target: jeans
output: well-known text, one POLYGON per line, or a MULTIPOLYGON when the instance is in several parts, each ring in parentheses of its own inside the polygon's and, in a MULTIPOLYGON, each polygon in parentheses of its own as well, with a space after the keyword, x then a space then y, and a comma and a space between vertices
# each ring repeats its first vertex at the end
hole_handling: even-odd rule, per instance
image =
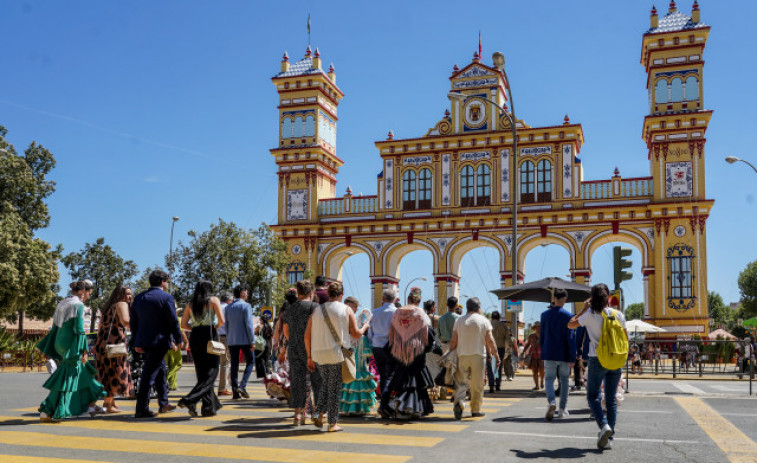
POLYGON ((232 391, 234 395, 238 395, 238 389, 240 388, 245 389, 254 365, 254 355, 250 345, 238 345, 236 346, 229 346, 231 369, 231 378, 232 391), (238 383, 238 375, 240 350, 243 353, 246 364, 241 383, 238 383))
POLYGON ((554 384, 555 380, 559 375, 560 395, 559 409, 565 410, 567 404, 569 392, 569 386, 570 366, 569 362, 562 361, 544 360, 545 372, 545 390, 548 403, 552 404, 555 400, 555 393, 554 384))
POLYGON ((491 361, 494 360, 487 357, 486 364, 486 371, 490 390, 496 387, 497 391, 500 389, 501 385, 503 369, 506 369, 504 365, 510 361, 504 358, 506 348, 497 348, 498 355, 500 359, 499 369, 498 369, 496 378, 495 379, 494 371, 497 365, 491 361))
POLYGON ((589 357, 588 368, 587 398, 588 404, 599 427, 602 428, 604 424, 609 424, 610 428, 614 431, 617 415, 617 404, 616 397, 618 385, 622 376, 622 368, 615 370, 608 370, 602 367, 597 357, 589 357), (605 401, 607 410, 607 415, 605 418, 601 403, 600 388, 604 380, 605 401))
POLYGON ((166 347, 156 347, 146 351, 144 355, 145 359, 142 374, 137 392, 136 414, 146 413, 149 411, 150 391, 154 384, 158 397, 158 402, 161 407, 168 404, 167 368, 164 358, 168 350, 166 347))

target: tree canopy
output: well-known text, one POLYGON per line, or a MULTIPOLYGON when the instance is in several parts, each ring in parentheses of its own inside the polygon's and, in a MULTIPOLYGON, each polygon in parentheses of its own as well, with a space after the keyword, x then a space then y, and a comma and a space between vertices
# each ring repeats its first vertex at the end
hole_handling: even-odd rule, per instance
POLYGON ((641 319, 643 315, 644 305, 643 303, 634 303, 630 304, 626 307, 626 311, 625 318, 628 320, 641 319))
POLYGON ((747 265, 745 269, 739 274, 738 281, 738 285, 741 295, 741 305, 744 318, 749 318, 757 316, 757 261, 753 261, 747 265))
POLYGON ((173 293, 178 303, 185 304, 190 300, 197 282, 202 278, 212 282, 216 291, 229 290, 241 282, 250 286, 250 303, 255 307, 263 306, 271 296, 272 302, 277 304, 283 302, 284 281, 276 276, 282 275, 289 259, 284 242, 276 237, 269 227, 262 225, 257 230, 240 228, 233 222, 229 222, 219 219, 218 224, 212 224, 207 231, 200 233, 193 231, 187 232, 190 239, 187 243, 180 240, 172 257, 168 256, 166 260, 168 270, 172 275, 173 293))
POLYGON ((59 299, 57 295, 59 274, 57 264, 61 251, 61 247, 53 248, 46 242, 34 236, 35 231, 48 226, 50 218, 45 200, 55 191, 55 183, 46 177, 56 164, 52 152, 33 141, 22 156, 17 155, 14 146, 6 141, 7 129, 0 125, 0 225, 0 312, 0 318, 15 320, 17 316, 23 319, 24 313, 33 318, 45 319, 51 317, 59 299))
POLYGON ((708 293, 708 311, 711 323, 711 328, 716 329, 722 326, 726 331, 730 331, 735 326, 737 313, 724 303, 721 295, 713 290, 708 293))

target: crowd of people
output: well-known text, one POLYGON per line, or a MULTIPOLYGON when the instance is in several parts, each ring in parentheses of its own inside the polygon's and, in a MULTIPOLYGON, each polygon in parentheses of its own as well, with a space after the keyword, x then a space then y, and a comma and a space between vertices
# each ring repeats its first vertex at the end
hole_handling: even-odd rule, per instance
MULTIPOLYGON (((459 421, 467 408, 473 417, 484 416, 482 407, 486 382, 490 392, 500 391, 503 381, 512 381, 519 365, 526 365, 533 372, 534 390, 545 389, 548 404, 546 421, 568 416, 568 392, 586 383, 588 404, 600 429, 597 446, 610 449, 618 412, 614 393, 600 394, 617 389, 622 370, 606 368, 597 360, 597 346, 604 319, 614 317, 625 327, 622 313, 608 308, 609 289, 603 284, 595 285, 583 311, 575 316, 564 308, 568 293, 559 289, 524 345, 520 345, 497 311, 487 318, 477 297, 467 299, 464 315, 456 297, 448 298, 446 314, 437 317, 435 301, 423 302, 420 288, 411 288, 403 304, 393 289, 383 290, 381 307, 363 310, 355 296, 345 297, 343 285, 318 276, 314 284, 304 279, 286 291, 284 303, 272 325, 262 318, 254 322, 248 287, 240 285, 215 297, 212 282, 200 280, 179 321, 174 300, 168 291, 170 276, 159 269, 149 275, 150 288, 133 298, 130 288, 117 286, 104 306, 95 344, 96 368, 87 360, 89 351, 84 328, 85 303, 91 295, 92 285, 87 280, 71 283, 71 294, 57 306, 52 330, 39 344, 39 348, 59 365, 44 386, 51 391, 39 407, 41 421, 53 421, 84 414, 119 413, 116 397, 136 398, 135 418, 155 417, 149 406, 152 397, 158 400, 157 414, 183 407, 193 417, 216 415, 223 405, 217 396, 231 395, 231 399, 249 399, 247 387, 254 367, 270 396, 284 400, 294 409, 293 426, 301 426, 308 422, 332 432, 340 431, 339 416, 363 416, 374 409, 382 419, 419 419, 434 413, 434 400, 452 396, 454 416, 459 421), (174 405, 169 402, 168 391, 176 389, 176 376, 182 360, 181 351, 189 348, 193 361, 197 383, 174 405), (573 388, 568 387, 571 369, 576 377, 573 388), (240 358, 244 359, 243 375, 239 380, 240 358), (132 332, 127 349, 127 331, 132 332)), ((633 351, 634 360, 643 358, 641 352, 633 351)))

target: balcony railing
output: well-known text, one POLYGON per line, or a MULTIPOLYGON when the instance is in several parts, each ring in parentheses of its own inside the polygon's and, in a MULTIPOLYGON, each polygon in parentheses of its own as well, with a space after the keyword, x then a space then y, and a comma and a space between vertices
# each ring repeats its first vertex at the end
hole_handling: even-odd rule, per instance
POLYGON ((342 198, 332 198, 319 200, 318 207, 318 213, 319 217, 334 215, 353 214, 363 214, 376 213, 378 210, 377 196, 362 196, 356 197, 346 196, 342 198))
POLYGON ((610 180, 583 182, 581 185, 581 198, 586 200, 603 199, 624 198, 651 197, 653 194, 653 181, 651 177, 623 179, 619 181, 610 180))

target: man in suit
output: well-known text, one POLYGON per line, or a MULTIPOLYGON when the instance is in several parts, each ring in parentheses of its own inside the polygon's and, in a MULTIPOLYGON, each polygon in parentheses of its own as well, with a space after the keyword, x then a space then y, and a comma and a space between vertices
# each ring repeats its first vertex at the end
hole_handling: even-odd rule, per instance
POLYGON ((135 350, 145 356, 142 375, 137 389, 136 418, 152 418, 156 414, 149 410, 150 390, 154 383, 158 395, 159 412, 163 414, 176 408, 168 402, 167 370, 164 357, 173 344, 175 350, 183 347, 182 338, 177 317, 174 298, 167 292, 170 276, 162 270, 155 270, 149 276, 150 288, 136 296, 132 305, 132 313, 130 324, 135 350))

